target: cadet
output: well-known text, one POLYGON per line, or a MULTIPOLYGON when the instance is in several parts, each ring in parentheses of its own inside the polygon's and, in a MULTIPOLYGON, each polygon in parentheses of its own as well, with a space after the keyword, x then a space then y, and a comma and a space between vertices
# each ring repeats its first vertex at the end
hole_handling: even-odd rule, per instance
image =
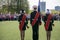
POLYGON ((39 26, 41 23, 41 16, 39 12, 37 10, 37 6, 35 5, 34 4, 33 9, 34 9, 32 13, 31 11, 30 18, 30 23, 32 26, 33 38, 33 40, 38 40, 39 36, 38 38, 39 32, 39 26))
POLYGON ((25 14, 25 11, 24 10, 20 10, 20 12, 21 16, 20 14, 18 19, 19 23, 19 28, 21 35, 21 40, 24 40, 26 27, 28 27, 27 24, 28 24, 28 20, 25 14))
POLYGON ((49 10, 48 8, 46 14, 43 19, 46 32, 47 36, 47 40, 50 40, 51 38, 51 37, 52 25, 54 26, 53 22, 54 23, 53 15, 49 13, 51 12, 49 10))

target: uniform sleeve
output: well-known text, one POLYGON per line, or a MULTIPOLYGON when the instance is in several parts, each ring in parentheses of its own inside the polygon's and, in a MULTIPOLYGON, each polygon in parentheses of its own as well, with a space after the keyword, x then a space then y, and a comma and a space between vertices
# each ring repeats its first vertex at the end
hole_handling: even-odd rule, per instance
POLYGON ((45 16, 43 16, 43 21, 45 24, 45 16))
POLYGON ((41 23, 41 16, 40 14, 38 19, 39 23, 41 23))
POLYGON ((20 22, 21 18, 21 16, 18 17, 18 22, 20 22))
POLYGON ((30 25, 32 22, 32 12, 30 15, 30 25))
POLYGON ((54 18, 52 16, 52 25, 54 22, 54 18))
POLYGON ((26 24, 28 24, 28 18, 26 18, 26 24))
POLYGON ((47 17, 45 16, 43 17, 44 27, 46 25, 47 17))

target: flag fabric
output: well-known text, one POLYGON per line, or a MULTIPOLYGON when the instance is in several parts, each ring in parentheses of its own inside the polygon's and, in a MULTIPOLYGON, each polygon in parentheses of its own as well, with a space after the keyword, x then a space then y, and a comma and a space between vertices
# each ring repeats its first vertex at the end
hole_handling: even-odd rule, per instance
POLYGON ((40 12, 40 0, 38 2, 38 12, 40 12))

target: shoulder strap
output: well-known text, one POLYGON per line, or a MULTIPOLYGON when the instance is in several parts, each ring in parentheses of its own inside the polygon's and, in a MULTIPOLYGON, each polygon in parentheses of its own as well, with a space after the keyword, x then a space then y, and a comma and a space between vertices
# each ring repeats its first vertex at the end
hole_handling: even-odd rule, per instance
POLYGON ((21 31, 24 25, 24 23, 26 19, 26 15, 23 15, 20 26, 19 27, 21 28, 19 28, 21 31))
POLYGON ((38 18, 40 14, 37 12, 35 16, 33 21, 32 22, 32 26, 34 26, 37 20, 35 19, 39 19, 38 18))
POLYGON ((48 30, 50 22, 50 20, 52 17, 52 15, 50 14, 47 19, 45 27, 46 30, 48 30))

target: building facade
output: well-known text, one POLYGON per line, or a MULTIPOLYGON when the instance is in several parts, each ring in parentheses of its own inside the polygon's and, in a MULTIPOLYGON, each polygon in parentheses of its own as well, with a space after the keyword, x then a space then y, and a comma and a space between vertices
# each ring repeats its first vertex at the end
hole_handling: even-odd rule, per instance
POLYGON ((60 6, 55 6, 55 10, 57 11, 60 11, 60 6))
POLYGON ((41 12, 44 11, 45 11, 46 7, 46 2, 40 2, 40 8, 41 12))

